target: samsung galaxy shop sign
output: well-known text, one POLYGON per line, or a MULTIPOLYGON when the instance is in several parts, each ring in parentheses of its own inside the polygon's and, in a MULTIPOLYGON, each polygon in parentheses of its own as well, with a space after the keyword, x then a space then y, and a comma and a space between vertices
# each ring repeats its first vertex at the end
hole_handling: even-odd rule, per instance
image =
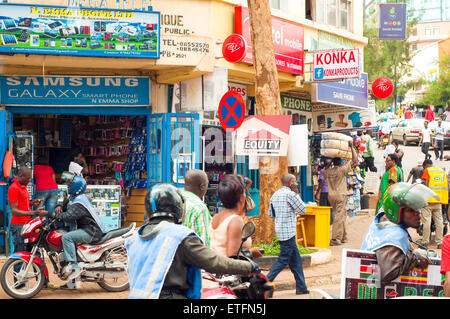
POLYGON ((349 50, 342 50, 320 51, 314 52, 313 62, 314 74, 314 81, 330 81, 342 79, 359 77, 360 73, 359 70, 359 49, 351 49, 349 50))
POLYGON ((150 81, 148 77, 118 77, 96 76, 0 76, 0 104, 10 106, 126 106, 150 106, 150 81))

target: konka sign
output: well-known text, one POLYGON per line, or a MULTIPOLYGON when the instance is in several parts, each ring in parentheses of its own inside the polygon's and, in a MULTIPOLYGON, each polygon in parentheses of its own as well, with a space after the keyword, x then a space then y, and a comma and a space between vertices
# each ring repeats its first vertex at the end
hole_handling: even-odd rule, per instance
POLYGON ((319 51, 314 53, 314 81, 329 81, 341 79, 359 77, 359 49, 352 49, 350 50, 319 51))
MULTIPOLYGON (((287 22, 276 17, 272 17, 272 33, 277 70, 295 74, 303 74, 304 58, 304 29, 302 26, 287 22)), ((235 7, 235 33, 240 34, 244 37, 247 43, 247 49, 246 54, 242 62, 246 63, 253 64, 252 48, 249 13, 248 8, 239 6, 240 7, 235 7)))

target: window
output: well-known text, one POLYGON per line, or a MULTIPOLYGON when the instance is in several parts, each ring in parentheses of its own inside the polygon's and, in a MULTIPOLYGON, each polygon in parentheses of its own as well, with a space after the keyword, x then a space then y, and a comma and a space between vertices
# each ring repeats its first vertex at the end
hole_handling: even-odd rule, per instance
POLYGON ((439 35, 440 33, 440 28, 438 27, 434 27, 433 30, 433 35, 439 35))
POLYGON ((432 32, 432 28, 426 28, 425 31, 425 35, 427 36, 431 36, 432 32))
MULTIPOLYGON (((351 31, 351 16, 352 4, 351 0, 316 0, 312 2, 311 15, 313 20, 332 26, 351 31)), ((308 9, 305 11, 308 12, 308 9)))
POLYGON ((350 29, 349 26, 350 5, 348 1, 342 0, 340 0, 339 8, 341 19, 341 24, 338 26, 342 29, 343 29, 347 30, 350 29))
POLYGON ((313 0, 305 0, 305 18, 309 20, 312 20, 312 10, 311 1, 313 0))
POLYGON ((275 9, 279 9, 277 10, 281 9, 281 5, 280 4, 281 0, 270 0, 270 4, 271 8, 275 9))
POLYGON ((328 25, 337 26, 337 16, 338 12, 337 7, 337 0, 327 0, 326 10, 327 14, 327 23, 328 25))

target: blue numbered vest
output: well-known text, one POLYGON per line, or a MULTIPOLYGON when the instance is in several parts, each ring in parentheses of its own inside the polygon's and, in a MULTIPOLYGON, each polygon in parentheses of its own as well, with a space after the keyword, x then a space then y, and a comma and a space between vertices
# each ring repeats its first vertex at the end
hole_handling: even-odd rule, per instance
MULTIPOLYGON (((159 224, 162 228, 158 234, 154 237, 147 239, 141 237, 142 230, 145 225, 141 226, 137 234, 126 240, 125 245, 128 255, 129 262, 127 270, 130 284, 130 290, 129 299, 155 299, 159 298, 160 293, 176 252, 180 243, 188 236, 194 233, 192 230, 184 226, 163 221, 159 224)), ((190 287, 185 293, 186 297, 192 299, 199 299, 201 296, 201 271, 198 267, 191 266, 188 272, 188 283, 190 287)))
POLYGON ((369 251, 375 251, 375 250, 385 246, 395 246, 402 250, 406 255, 410 247, 408 234, 406 230, 401 226, 393 223, 388 223, 383 228, 378 225, 380 217, 385 213, 383 211, 377 215, 372 223, 369 227, 368 231, 364 239, 360 250, 369 251))

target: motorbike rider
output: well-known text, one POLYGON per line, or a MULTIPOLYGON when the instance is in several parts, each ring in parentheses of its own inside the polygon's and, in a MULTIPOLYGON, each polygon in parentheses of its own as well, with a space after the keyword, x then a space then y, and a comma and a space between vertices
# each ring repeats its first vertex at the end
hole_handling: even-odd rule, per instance
POLYGON ((146 194, 145 202, 147 222, 143 224, 135 235, 127 239, 125 245, 128 253, 129 263, 127 268, 130 284, 130 299, 198 299, 201 295, 201 268, 209 272, 221 274, 233 274, 248 275, 260 268, 256 263, 242 260, 237 260, 216 254, 214 251, 204 245, 194 231, 180 224, 184 213, 184 200, 181 194, 172 184, 157 184, 146 194))
POLYGON ((383 207, 375 217, 366 234, 360 250, 375 252, 378 264, 380 268, 380 279, 383 284, 389 283, 399 276, 406 273, 416 267, 424 269, 431 263, 428 258, 417 250, 413 250, 410 243, 411 239, 407 230, 410 227, 417 228, 420 224, 420 210, 427 205, 427 200, 432 197, 439 197, 431 189, 422 184, 411 184, 400 182, 389 187, 383 197, 383 207))
POLYGON ((66 269, 69 274, 67 284, 61 288, 75 288, 70 283, 80 275, 81 270, 77 262, 76 253, 76 248, 75 244, 80 243, 92 243, 100 240, 104 233, 104 227, 95 210, 85 193, 87 187, 87 183, 83 177, 68 172, 64 172, 62 177, 66 182, 68 186, 69 202, 62 205, 58 205, 55 209, 55 213, 49 213, 49 217, 68 223, 76 224, 76 229, 72 229, 62 237, 63 248, 66 260, 69 262, 69 267, 66 269))

